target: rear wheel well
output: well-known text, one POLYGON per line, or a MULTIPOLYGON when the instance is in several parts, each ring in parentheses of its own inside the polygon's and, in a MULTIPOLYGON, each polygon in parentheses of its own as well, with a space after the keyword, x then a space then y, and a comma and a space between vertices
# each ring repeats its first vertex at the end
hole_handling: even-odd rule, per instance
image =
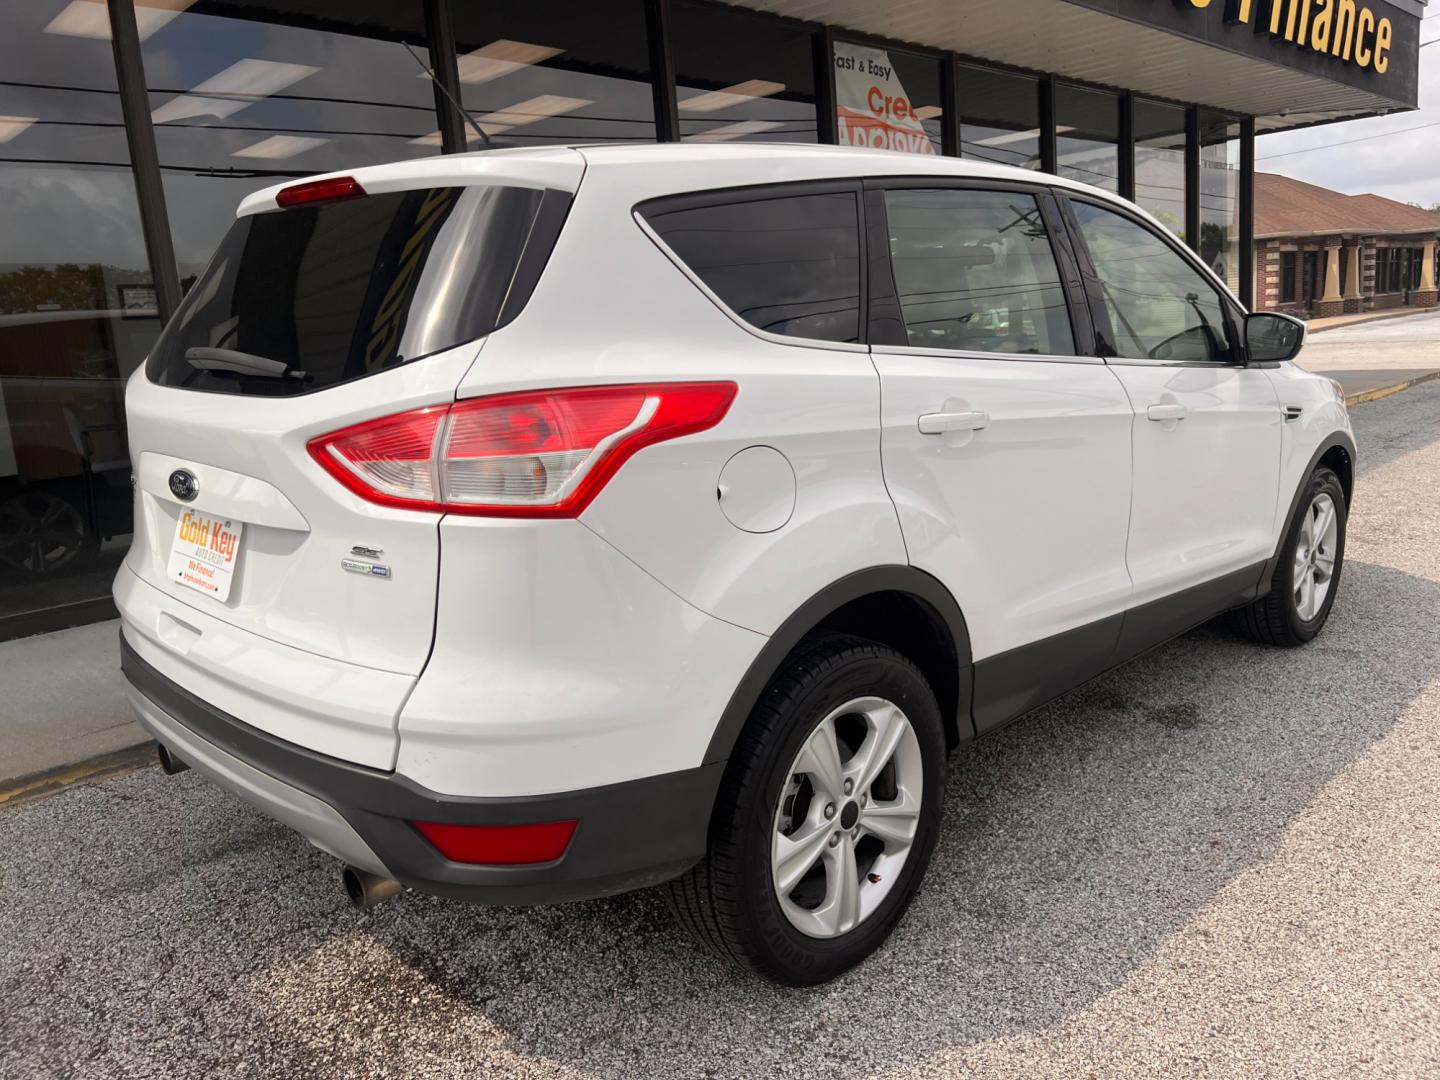
POLYGON ((881 643, 903 654, 916 665, 929 683, 939 705, 946 730, 947 749, 953 749, 961 739, 958 716, 960 706, 961 676, 955 642, 945 621, 931 605, 913 595, 896 590, 868 594, 849 601, 822 619, 810 632, 835 631, 881 643))
POLYGON ((1347 509, 1350 505, 1353 486, 1353 462, 1345 447, 1341 445, 1335 445, 1325 452, 1320 459, 1318 464, 1329 468, 1337 474, 1344 492, 1347 509))

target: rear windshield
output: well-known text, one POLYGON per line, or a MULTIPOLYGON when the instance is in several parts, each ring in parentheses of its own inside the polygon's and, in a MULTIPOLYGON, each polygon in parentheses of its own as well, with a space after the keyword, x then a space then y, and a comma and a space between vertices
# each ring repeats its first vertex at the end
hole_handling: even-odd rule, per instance
POLYGON ((545 192, 515 187, 479 186, 436 188, 370 195, 350 201, 250 215, 236 220, 157 343, 147 363, 147 375, 158 384, 206 391, 271 396, 307 393, 355 380, 483 336, 496 327, 545 192))

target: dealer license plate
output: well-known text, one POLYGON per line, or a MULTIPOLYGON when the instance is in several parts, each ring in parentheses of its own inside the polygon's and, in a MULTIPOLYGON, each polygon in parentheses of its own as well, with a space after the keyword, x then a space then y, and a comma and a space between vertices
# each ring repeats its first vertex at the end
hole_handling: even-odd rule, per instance
POLYGON ((242 522, 184 509, 179 519, 168 564, 168 577, 174 583, 197 590, 223 602, 228 598, 240 555, 243 526, 242 522))

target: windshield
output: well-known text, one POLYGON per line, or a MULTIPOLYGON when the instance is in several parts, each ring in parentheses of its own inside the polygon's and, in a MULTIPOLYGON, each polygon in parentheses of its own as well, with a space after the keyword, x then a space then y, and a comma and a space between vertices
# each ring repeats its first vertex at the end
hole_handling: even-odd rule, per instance
POLYGON ((236 220, 157 343, 147 363, 147 375, 158 384, 204 391, 259 395, 298 395, 352 381, 480 337, 494 329, 545 192, 513 186, 440 187, 371 195, 354 200, 250 215, 236 220))

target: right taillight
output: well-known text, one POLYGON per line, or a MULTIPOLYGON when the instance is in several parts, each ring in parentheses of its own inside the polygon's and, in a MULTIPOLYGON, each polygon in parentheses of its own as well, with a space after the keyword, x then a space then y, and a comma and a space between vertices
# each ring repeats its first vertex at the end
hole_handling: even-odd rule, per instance
POLYGON ((568 517, 578 515, 627 459, 644 446, 711 428, 724 417, 738 389, 733 382, 707 382, 585 387, 506 394, 419 409, 355 425, 310 441, 307 446, 314 459, 348 488, 371 502, 405 508, 487 516, 568 517))

